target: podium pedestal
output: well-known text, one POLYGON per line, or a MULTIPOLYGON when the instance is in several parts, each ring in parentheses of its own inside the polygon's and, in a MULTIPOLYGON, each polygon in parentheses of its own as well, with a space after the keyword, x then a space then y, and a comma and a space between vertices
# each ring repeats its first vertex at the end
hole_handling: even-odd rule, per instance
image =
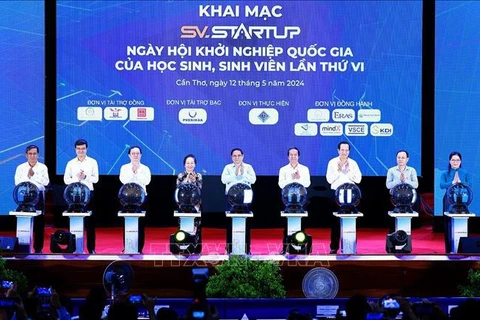
POLYGON ((196 233, 196 228, 195 219, 197 218, 201 218, 201 212, 191 213, 184 213, 176 211, 174 211, 174 217, 178 217, 179 219, 179 229, 189 233, 192 234, 196 233))
POLYGON ((253 212, 247 213, 231 213, 230 211, 226 211, 226 217, 232 218, 232 249, 231 254, 244 255, 246 254, 246 219, 253 217, 253 212))
POLYGON ((28 212, 20 212, 12 211, 8 214, 17 217, 16 236, 18 238, 19 252, 29 253, 33 252, 33 218, 42 214, 42 211, 28 212))
POLYGON ((343 254, 356 254, 357 241, 356 236, 356 218, 363 217, 363 213, 354 213, 344 214, 336 212, 332 213, 336 217, 340 218, 341 234, 341 248, 343 254))
POLYGON ((403 230, 408 234, 406 235, 411 235, 411 218, 414 218, 419 216, 418 212, 408 213, 393 213, 395 212, 389 210, 388 215, 395 218, 395 231, 403 230))
POLYGON ((118 214, 119 217, 124 217, 125 219, 124 229, 125 247, 124 253, 129 254, 139 254, 138 247, 138 238, 139 226, 138 219, 145 217, 147 211, 142 211, 139 213, 128 213, 119 211, 118 214))
POLYGON ((449 240, 451 245, 452 251, 451 253, 457 253, 458 251, 459 241, 461 237, 468 237, 468 218, 477 216, 473 213, 459 213, 461 214, 445 212, 444 213, 445 216, 451 218, 451 225, 450 223, 451 232, 450 234, 451 236, 449 240))
POLYGON ((92 211, 80 212, 68 212, 66 211, 61 215, 69 217, 70 222, 69 229, 70 233, 74 234, 76 238, 76 251, 73 253, 80 254, 84 254, 84 218, 92 215, 92 211))
POLYGON ((283 211, 281 211, 281 217, 286 217, 287 219, 287 236, 302 230, 301 223, 301 218, 306 217, 308 217, 308 213, 307 211, 299 213, 287 213, 283 211))

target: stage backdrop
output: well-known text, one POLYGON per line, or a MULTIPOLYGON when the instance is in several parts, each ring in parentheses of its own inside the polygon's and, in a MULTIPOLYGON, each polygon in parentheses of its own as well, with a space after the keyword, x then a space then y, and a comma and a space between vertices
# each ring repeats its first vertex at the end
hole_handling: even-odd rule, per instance
POLYGON ((125 152, 130 145, 141 145, 144 161, 155 175, 171 175, 183 170, 183 157, 191 152, 198 158, 197 171, 210 175, 220 175, 225 164, 231 163, 230 150, 238 146, 245 151, 245 162, 252 164, 259 175, 277 175, 279 168, 287 163, 286 149, 292 145, 301 149, 301 162, 310 167, 312 175, 325 175, 328 160, 337 154, 337 143, 343 139, 352 143, 352 155, 359 163, 365 176, 385 175, 388 167, 395 165, 396 150, 407 149, 410 153, 410 163, 421 175, 421 127, 422 1, 85 1, 57 1, 57 174, 63 174, 66 162, 75 155, 73 145, 77 138, 89 140, 89 154, 98 160, 101 175, 118 175, 121 165, 128 161, 125 152))
POLYGON ((480 189, 479 175, 480 169, 480 152, 478 138, 480 131, 479 127, 480 117, 479 109, 480 97, 480 63, 479 44, 480 24, 471 22, 480 20, 480 3, 469 1, 436 1, 436 66, 435 115, 435 215, 442 215, 442 199, 445 192, 439 188, 440 173, 448 168, 450 151, 459 151, 463 157, 462 166, 472 174, 473 182, 473 188, 475 195, 470 210, 478 215, 480 214, 480 201, 478 200, 480 189))
POLYGON ((14 175, 17 165, 26 161, 25 154, 26 145, 34 144, 38 145, 40 149, 39 161, 44 162, 44 115, 45 111, 44 104, 45 77, 44 64, 45 49, 44 14, 44 1, 0 1, 0 99, 1 109, 0 126, 2 130, 0 141, 0 200, 0 215, 8 215, 9 211, 16 210, 16 205, 13 200, 14 175))

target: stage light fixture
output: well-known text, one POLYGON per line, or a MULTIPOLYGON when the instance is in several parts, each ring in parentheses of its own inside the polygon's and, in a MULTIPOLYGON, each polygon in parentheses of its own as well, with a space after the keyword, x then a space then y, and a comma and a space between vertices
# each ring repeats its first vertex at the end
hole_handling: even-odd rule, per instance
POLYGON ((200 253, 202 249, 202 245, 200 239, 200 232, 190 233, 183 230, 179 230, 174 233, 170 235, 170 252, 174 254, 181 254, 185 255, 192 254, 196 254, 200 253))
POLYGON ((305 254, 307 255, 311 253, 312 247, 312 236, 308 234, 303 231, 298 231, 288 236, 287 235, 286 243, 287 245, 286 249, 286 253, 293 254, 305 254))
POLYGON ((397 231, 387 235, 386 240, 386 253, 411 253, 412 247, 411 235, 409 235, 403 230, 397 230, 397 231))
POLYGON ((451 213, 456 213, 460 214, 469 213, 468 205, 472 202, 473 198, 473 193, 472 189, 468 186, 461 183, 456 183, 448 188, 445 195, 450 206, 448 211, 451 213))
POLYGON ((336 202, 339 207, 338 212, 339 214, 358 213, 358 211, 356 207, 359 203, 361 198, 361 192, 359 188, 356 184, 350 183, 346 183, 339 186, 335 191, 335 198, 336 202))
POLYGON ((395 207, 393 211, 395 213, 413 213, 412 205, 416 202, 417 195, 416 191, 410 184, 404 183, 397 185, 390 190, 391 198, 393 203, 395 207))
POLYGON ((60 230, 56 230, 51 236, 50 251, 53 253, 74 253, 76 250, 76 236, 68 231, 60 230))

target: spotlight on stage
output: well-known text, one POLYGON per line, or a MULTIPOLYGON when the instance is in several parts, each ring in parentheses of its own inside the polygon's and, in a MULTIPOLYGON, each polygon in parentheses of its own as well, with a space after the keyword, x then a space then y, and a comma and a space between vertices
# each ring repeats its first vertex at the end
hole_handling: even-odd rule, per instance
POLYGON ((145 191, 139 184, 135 183, 128 183, 123 185, 120 189, 118 193, 118 198, 122 206, 122 213, 139 213, 143 211, 141 207, 145 200, 145 191))
POLYGON ((411 235, 409 235, 403 230, 399 230, 387 235, 386 240, 386 253, 411 253, 412 249, 411 239, 411 235))
POLYGON ((68 184, 64 191, 64 198, 68 206, 67 212, 86 212, 86 206, 90 199, 90 189, 85 185, 79 182, 68 184))
POLYGON ((287 237, 287 245, 286 252, 290 254, 303 254, 307 255, 311 253, 312 247, 312 236, 307 234, 303 231, 298 231, 288 236, 287 237))
POLYGON ((416 190, 409 184, 405 183, 401 183, 403 184, 399 184, 392 188, 390 192, 392 201, 394 203, 395 207, 393 211, 395 213, 413 213, 412 205, 415 203, 417 196, 416 190))
POLYGON ((227 194, 227 199, 232 208, 232 213, 250 213, 250 206, 253 199, 253 191, 249 185, 242 183, 237 183, 232 186, 229 190, 227 194))
POLYGON ((13 197, 15 202, 18 206, 16 210, 18 212, 36 212, 35 206, 38 202, 40 193, 38 187, 34 184, 30 182, 22 182, 15 186, 13 193, 13 197))
POLYGON ((468 186, 461 183, 456 183, 449 187, 446 192, 446 197, 449 204, 450 205, 449 210, 450 213, 459 213, 457 214, 465 213, 469 213, 468 205, 472 202, 473 198, 473 193, 472 189, 468 186))
POLYGON ((282 190, 282 200, 285 206, 286 206, 284 212, 289 213, 301 213, 305 212, 303 208, 307 200, 307 192, 306 188, 302 185, 298 183, 294 182, 286 185, 282 190))
POLYGON ((178 212, 185 213, 196 213, 198 212, 196 208, 199 207, 201 200, 201 190, 195 184, 191 183, 184 183, 179 185, 175 191, 175 200, 179 207, 178 212))
POLYGON ((359 203, 361 198, 361 192, 358 186, 354 184, 350 183, 346 183, 341 185, 336 189, 335 194, 335 198, 336 202, 339 207, 338 212, 339 214, 350 213, 359 213, 356 207, 359 203))
POLYGON ((68 231, 61 230, 57 230, 55 233, 51 234, 50 252, 55 253, 72 253, 76 251, 76 236, 68 231))
POLYGON ((170 252, 174 254, 183 254, 181 255, 197 254, 201 252, 202 248, 200 237, 200 233, 198 232, 194 233, 190 233, 182 230, 178 230, 173 234, 170 235, 170 252))

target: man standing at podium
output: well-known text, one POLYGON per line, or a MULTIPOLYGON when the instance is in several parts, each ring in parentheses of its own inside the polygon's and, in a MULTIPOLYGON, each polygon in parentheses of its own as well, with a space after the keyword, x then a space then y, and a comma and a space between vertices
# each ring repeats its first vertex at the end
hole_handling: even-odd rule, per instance
MULTIPOLYGON (((232 186, 238 183, 243 183, 249 185, 254 184, 256 180, 256 175, 253 167, 249 164, 243 162, 244 156, 243 151, 239 148, 235 148, 231 150, 231 155, 233 163, 227 164, 224 168, 222 173, 221 178, 222 183, 226 185, 225 192, 226 195, 232 186)), ((247 223, 246 226, 245 234, 246 242, 246 253, 250 255, 250 229, 247 223)), ((231 254, 232 234, 231 226, 227 228, 227 252, 231 254)), ((226 211, 231 211, 232 209, 226 197, 226 211)))
MULTIPOLYGON (((331 184, 331 198, 335 204, 335 190, 344 183, 353 183, 357 184, 361 182, 362 175, 357 162, 349 157, 350 149, 350 143, 343 141, 339 143, 337 148, 339 156, 332 159, 328 162, 326 177, 328 183, 331 184)), ((330 254, 336 254, 339 248, 340 236, 340 221, 331 214, 332 223, 331 224, 331 231, 330 254)))
POLYGON ((39 190, 39 200, 34 209, 41 211, 41 215, 34 217, 34 223, 33 227, 34 235, 34 240, 33 245, 35 253, 41 253, 44 245, 44 229, 45 197, 44 191, 49 182, 48 170, 46 166, 38 161, 39 153, 39 148, 35 145, 30 145, 26 147, 26 154, 27 162, 21 164, 17 166, 14 178, 16 186, 22 182, 30 182, 37 186, 39 190))
MULTIPOLYGON (((151 179, 151 172, 149 168, 145 165, 141 163, 142 152, 139 146, 131 146, 128 151, 128 156, 131 162, 122 166, 120 171, 120 175, 119 177, 122 184, 135 183, 139 185, 144 189, 145 195, 144 206, 146 206, 147 198, 147 193, 146 186, 150 183, 151 179)), ((138 252, 143 254, 143 249, 145 241, 145 223, 144 219, 138 219, 138 252)), ((125 243, 125 237, 124 240, 125 243)))
POLYGON ((89 188, 90 192, 90 197, 89 206, 92 210, 92 215, 88 217, 85 217, 85 224, 87 235, 87 247, 89 254, 95 254, 95 243, 96 239, 95 232, 95 222, 93 213, 94 193, 94 189, 93 184, 98 182, 99 178, 99 173, 97 161, 92 158, 87 156, 88 142, 83 139, 78 139, 74 145, 75 147, 76 157, 68 162, 65 169, 64 178, 64 182, 68 185, 72 183, 80 182, 89 188))

